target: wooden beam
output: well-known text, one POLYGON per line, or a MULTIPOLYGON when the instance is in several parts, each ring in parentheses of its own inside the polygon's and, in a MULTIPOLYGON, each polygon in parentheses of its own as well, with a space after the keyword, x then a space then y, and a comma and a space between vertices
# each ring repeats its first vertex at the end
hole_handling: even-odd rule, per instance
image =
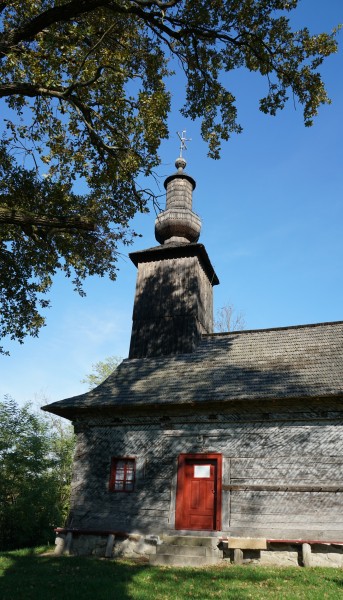
POLYGON ((222 489, 226 491, 259 491, 282 492, 317 492, 334 493, 343 492, 343 487, 333 486, 325 486, 327 485, 319 486, 303 485, 299 486, 289 485, 223 485, 222 489))

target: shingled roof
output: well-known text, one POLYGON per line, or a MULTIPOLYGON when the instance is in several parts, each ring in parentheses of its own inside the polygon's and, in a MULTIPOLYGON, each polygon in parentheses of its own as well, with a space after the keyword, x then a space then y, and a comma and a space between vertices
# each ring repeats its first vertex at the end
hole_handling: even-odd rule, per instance
POLYGON ((205 335, 194 353, 163 357, 124 360, 108 379, 92 391, 45 406, 44 410, 67 417, 86 409, 184 405, 266 399, 315 398, 343 395, 343 321, 310 325, 205 335))

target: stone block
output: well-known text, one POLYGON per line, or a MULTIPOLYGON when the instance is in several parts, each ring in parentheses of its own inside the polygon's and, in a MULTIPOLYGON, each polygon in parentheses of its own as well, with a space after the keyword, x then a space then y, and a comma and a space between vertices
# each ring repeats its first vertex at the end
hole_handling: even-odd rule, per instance
POLYGON ((150 534, 152 535, 147 535, 144 537, 145 543, 149 544, 153 546, 157 546, 162 544, 162 542, 159 536, 158 535, 154 535, 150 534))
POLYGON ((234 551, 234 562, 236 565, 240 565, 243 564, 243 551, 239 548, 235 548, 234 551))
POLYGON ((54 554, 58 556, 60 556, 64 553, 65 543, 65 535, 63 534, 57 534, 55 541, 55 549, 54 554))
POLYGON ((302 553, 303 563, 304 567, 309 567, 313 566, 311 558, 312 558, 311 545, 307 543, 303 543, 302 546, 302 553))
POLYGON ((247 538, 231 537, 227 539, 228 549, 240 549, 263 550, 267 550, 267 543, 266 539, 262 538, 247 538))
POLYGON ((166 554, 170 555, 187 556, 194 556, 203 557, 207 556, 206 550, 209 550, 203 546, 193 546, 179 545, 163 544, 157 548, 157 554, 160 555, 166 554))
POLYGON ((272 551, 263 551, 262 549, 260 557, 260 564, 267 566, 299 566, 299 556, 297 551, 288 550, 272 551))
POLYGON ((160 555, 155 555, 150 557, 150 564, 153 565, 183 566, 199 567, 203 567, 207 565, 213 565, 220 564, 221 561, 216 557, 185 556, 166 554, 162 554, 160 555))
POLYGON ((328 567, 343 568, 343 546, 335 546, 321 544, 321 545, 312 545, 311 566, 320 567, 328 567))
POLYGON ((73 535, 71 531, 69 531, 66 536, 65 540, 64 553, 68 554, 68 556, 71 552, 73 540, 73 535))
POLYGON ((193 536, 189 535, 178 536, 168 535, 163 535, 162 538, 164 543, 169 544, 176 545, 199 546, 205 546, 213 549, 217 548, 218 543, 218 539, 215 537, 193 536))
POLYGON ((111 558, 113 553, 113 549, 115 538, 114 534, 109 534, 106 545, 105 556, 107 558, 111 558))

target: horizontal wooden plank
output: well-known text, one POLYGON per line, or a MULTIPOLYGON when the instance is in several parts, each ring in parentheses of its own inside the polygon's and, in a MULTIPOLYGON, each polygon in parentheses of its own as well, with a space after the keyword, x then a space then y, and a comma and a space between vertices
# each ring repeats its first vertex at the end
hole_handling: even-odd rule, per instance
MULTIPOLYGON (((263 467, 270 469, 284 466, 285 467, 290 468, 290 457, 288 453, 287 455, 275 457, 232 457, 232 469, 236 468, 240 471, 242 469, 253 469, 263 467)), ((336 465, 343 464, 343 456, 341 455, 326 456, 314 454, 313 456, 302 456, 295 459, 292 456, 292 465, 296 465, 304 468, 321 465, 331 464, 336 465)))
POLYGON ((331 516, 336 522, 336 516, 340 517, 340 515, 343 511, 341 506, 334 507, 330 504, 326 505, 322 504, 312 505, 300 503, 285 503, 281 506, 275 503, 268 505, 256 505, 252 506, 247 504, 238 504, 233 503, 231 507, 231 515, 246 515, 253 518, 259 515, 275 515, 284 516, 288 519, 292 517, 292 515, 299 514, 303 515, 307 514, 314 517, 318 520, 322 516, 326 518, 326 516, 331 516))
POLYGON ((289 492, 231 492, 230 499, 231 512, 254 515, 259 514, 293 514, 297 512, 303 513, 307 512, 312 513, 323 511, 343 512, 343 495, 340 493, 335 494, 322 492, 305 493, 289 492))
POLYGON ((334 493, 343 493, 343 487, 323 485, 318 486, 304 485, 269 485, 265 484, 251 485, 240 485, 233 484, 229 485, 222 485, 223 490, 228 491, 249 491, 282 492, 311 492, 334 493))
POLYGON ((163 480, 157 480, 156 482, 147 488, 143 484, 137 485, 134 491, 129 493, 117 492, 111 492, 110 495, 111 498, 115 498, 119 501, 124 502, 132 496, 137 502, 146 499, 154 500, 169 499, 171 493, 169 484, 168 487, 163 480))
POLYGON ((239 537, 265 537, 269 539, 293 539, 324 540, 328 542, 330 540, 343 542, 343 528, 334 530, 326 528, 314 530, 312 527, 297 527, 287 529, 283 527, 276 527, 260 526, 262 527, 246 526, 242 527, 230 526, 228 531, 230 535, 239 537))
POLYGON ((288 491, 283 491, 275 492, 271 490, 238 490, 236 491, 232 491, 231 498, 236 500, 245 502, 258 501, 265 503, 274 499, 275 501, 286 500, 299 500, 300 497, 303 502, 308 502, 314 500, 323 501, 327 502, 329 497, 334 503, 340 504, 343 503, 343 492, 332 493, 320 492, 303 491, 301 497, 298 492, 288 491))
POLYGON ((310 477, 307 479, 303 477, 295 477, 289 476, 279 477, 275 474, 269 473, 270 477, 238 477, 232 478, 228 484, 238 486, 260 485, 296 486, 306 486, 310 488, 315 487, 341 487, 343 490, 343 476, 341 477, 333 473, 331 477, 324 478, 316 477, 310 477))
MULTIPOLYGON (((241 527, 245 529, 251 527, 255 528, 260 527, 264 530, 269 527, 274 528, 281 529, 287 532, 294 529, 296 527, 302 528, 311 529, 312 533, 312 537, 318 535, 314 532, 322 531, 326 531, 329 526, 330 531, 336 532, 335 537, 339 536, 337 532, 342 531, 342 523, 337 524, 329 523, 287 523, 275 521, 269 523, 268 521, 261 523, 257 525, 254 521, 246 522, 237 521, 233 520, 230 524, 230 531, 232 526, 236 530, 241 527)), ((288 532, 287 535, 289 538, 290 534, 288 532)))
POLYGON ((333 479, 338 481, 343 480, 343 465, 332 465, 328 466, 324 466, 297 468, 293 466, 286 468, 269 468, 249 469, 231 470, 231 479, 248 479, 252 484, 254 479, 264 479, 268 478, 273 479, 286 479, 290 482, 293 480, 302 480, 305 482, 309 481, 315 484, 317 480, 329 483, 333 479))
POLYGON ((240 526, 245 523, 251 525, 263 523, 266 525, 272 525, 275 523, 282 523, 288 526, 294 526, 296 524, 300 524, 305 525, 310 523, 313 524, 322 524, 321 527, 327 527, 332 523, 332 528, 336 529, 338 523, 343 530, 343 514, 338 512, 333 514, 332 511, 325 514, 320 513, 312 513, 300 514, 296 513, 280 514, 266 513, 253 515, 241 513, 231 513, 230 522, 231 524, 239 522, 240 526))
MULTIPOLYGON (((244 519, 252 521, 260 519, 262 521, 271 521, 278 518, 281 521, 287 521, 292 522, 292 518, 297 512, 297 508, 303 515, 303 510, 301 506, 297 507, 286 507, 285 512, 283 509, 279 510, 275 507, 264 507, 264 510, 255 511, 250 511, 242 509, 233 509, 230 515, 230 519, 244 519)), ((324 521, 341 522, 341 514, 339 510, 330 510, 318 510, 317 511, 311 510, 308 511, 308 520, 312 522, 318 521, 321 519, 324 521)), ((296 522, 297 518, 294 518, 294 522, 296 522)), ((302 524, 305 521, 301 520, 302 524)))
POLYGON ((168 524, 168 513, 165 511, 141 511, 137 512, 129 515, 129 516, 125 513, 120 513, 113 515, 110 514, 106 515, 99 515, 96 513, 87 518, 82 519, 82 527, 89 529, 96 529, 101 522, 101 528, 111 530, 123 530, 123 524, 125 524, 125 529, 132 532, 132 528, 142 528, 145 526, 153 526, 157 522, 163 527, 168 524))
MULTIPOLYGON (((203 435, 207 451, 213 448, 229 457, 251 458, 255 454, 267 457, 292 456, 299 462, 299 455, 303 458, 316 456, 343 455, 343 440, 340 428, 332 424, 322 423, 300 426, 292 423, 281 428, 276 424, 264 423, 266 424, 232 424, 225 432, 219 428, 215 435, 214 430, 210 433, 203 428, 193 425, 195 443, 196 435, 203 435)), ((164 443, 165 451, 171 455, 180 449, 182 439, 186 445, 193 442, 189 436, 193 431, 190 425, 185 436, 180 432, 176 432, 180 437, 172 437, 164 443)), ((187 450, 184 445, 183 451, 187 450)))
POLYGON ((145 475, 144 479, 147 484, 148 482, 157 479, 169 479, 173 476, 176 471, 176 465, 165 464, 161 461, 161 465, 154 465, 153 468, 150 464, 145 470, 145 475))
POLYGON ((318 457, 315 464, 304 461, 294 461, 290 456, 286 465, 284 459, 280 463, 276 457, 273 461, 260 459, 255 461, 249 460, 249 464, 243 460, 231 459, 231 484, 253 484, 266 483, 284 485, 288 484, 297 485, 331 485, 338 486, 342 485, 343 479, 343 457, 340 463, 322 463, 318 457))
POLYGON ((305 507, 307 512, 310 507, 317 508, 322 508, 326 507, 343 509, 343 502, 342 493, 335 494, 327 492, 273 492, 275 491, 266 492, 254 491, 256 492, 231 491, 230 496, 231 506, 237 505, 242 507, 245 506, 252 509, 255 507, 256 510, 263 506, 274 506, 279 507, 280 512, 284 507, 288 506, 305 507))
POLYGON ((132 495, 129 496, 131 497, 127 497, 126 501, 122 500, 121 502, 110 502, 106 503, 107 506, 111 506, 112 510, 117 510, 121 511, 124 510, 130 512, 135 509, 145 509, 151 507, 155 507, 161 509, 168 510, 170 506, 170 500, 166 498, 153 498, 152 496, 140 499, 138 503, 137 499, 132 495))

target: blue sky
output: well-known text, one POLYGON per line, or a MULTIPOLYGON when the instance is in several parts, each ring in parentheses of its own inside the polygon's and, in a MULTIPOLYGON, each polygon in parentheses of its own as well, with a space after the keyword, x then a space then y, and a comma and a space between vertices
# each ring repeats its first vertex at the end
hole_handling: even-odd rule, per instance
MULTIPOLYGON (((220 162, 208 159, 206 146, 200 138, 199 125, 181 117, 177 109, 183 94, 184 82, 177 75, 172 82, 173 108, 170 118, 170 138, 162 144, 160 153, 163 163, 158 171, 162 190, 164 178, 174 172, 179 142, 175 131, 185 129, 192 139, 186 152, 187 172, 196 179, 197 185, 193 198, 193 207, 203 221, 201 237, 220 280, 220 285, 215 288, 215 310, 229 302, 245 314, 246 326, 250 329, 343 320, 343 74, 343 32, 339 35, 340 47, 338 54, 328 59, 321 70, 332 102, 331 106, 323 107, 312 128, 304 128, 301 108, 290 101, 285 110, 273 118, 258 112, 258 99, 264 95, 267 84, 256 75, 241 71, 230 77, 229 86, 236 96, 240 122, 245 130, 224 145, 220 162)), ((135 218, 134 227, 144 235, 132 247, 124 249, 119 261, 120 270, 116 282, 98 278, 90 278, 85 285, 86 298, 80 298, 73 290, 70 282, 57 276, 51 295, 52 306, 47 313, 47 323, 38 338, 29 338, 23 345, 9 343, 10 357, 0 357, 0 395, 9 394, 19 402, 34 401, 46 403, 81 393, 88 388, 79 382, 91 369, 92 364, 110 355, 127 356, 130 337, 136 270, 127 256, 128 252, 157 245, 154 236, 154 212, 135 218)), ((328 31, 343 20, 343 0, 302 0, 292 18, 296 27, 307 25, 312 32, 328 31)))

